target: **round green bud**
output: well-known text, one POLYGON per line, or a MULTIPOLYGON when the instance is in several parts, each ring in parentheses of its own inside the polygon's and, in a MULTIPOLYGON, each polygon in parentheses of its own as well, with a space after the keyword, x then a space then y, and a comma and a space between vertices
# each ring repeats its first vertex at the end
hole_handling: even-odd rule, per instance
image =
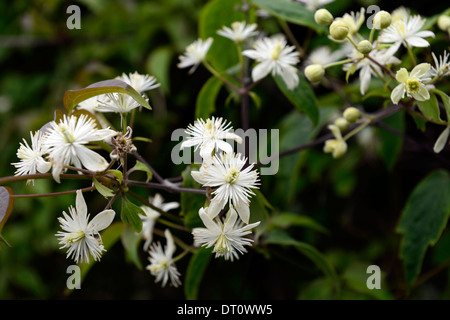
POLYGON ((348 122, 352 123, 358 120, 360 116, 361 115, 359 110, 356 108, 354 107, 350 107, 344 110, 346 111, 343 112, 343 116, 348 122))
POLYGON ((444 31, 449 31, 450 33, 450 16, 444 15, 442 15, 438 17, 437 24, 440 29, 444 31))
POLYGON ((335 20, 330 26, 329 31, 332 38, 336 40, 344 40, 347 36, 349 32, 349 29, 347 25, 344 21, 340 20, 335 20))
POLYGON ((334 19, 331 13, 326 9, 322 8, 322 9, 317 10, 314 15, 314 18, 317 24, 318 23, 320 25, 330 25, 333 21, 334 19))
POLYGON ((380 11, 374 16, 373 23, 374 28, 380 30, 380 29, 384 29, 390 26, 392 22, 392 19, 391 14, 383 10, 381 11, 380 11))
POLYGON ((312 64, 314 65, 310 65, 305 68, 305 75, 307 79, 311 82, 319 82, 323 77, 325 73, 325 70, 323 66, 319 64, 312 64))
POLYGON ((363 40, 359 42, 357 47, 359 52, 363 54, 367 54, 371 52, 373 48, 372 44, 367 40, 363 40))
POLYGON ((343 117, 338 117, 334 122, 334 123, 339 129, 342 132, 346 131, 349 127, 350 124, 349 123, 347 119, 343 117))

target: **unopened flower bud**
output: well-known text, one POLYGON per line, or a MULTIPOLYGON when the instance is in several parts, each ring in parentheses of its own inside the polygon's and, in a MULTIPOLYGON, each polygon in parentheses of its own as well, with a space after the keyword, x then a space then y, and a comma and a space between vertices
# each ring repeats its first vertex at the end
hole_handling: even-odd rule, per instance
POLYGON ((317 10, 314 15, 314 18, 317 24, 318 23, 320 25, 330 25, 333 21, 334 19, 331 13, 326 9, 322 8, 322 9, 317 10))
POLYGON ((330 26, 329 30, 330 32, 331 37, 336 40, 344 40, 347 36, 349 32, 349 29, 347 25, 344 21, 340 20, 335 20, 330 26))
POLYGON ((450 16, 445 15, 440 15, 437 21, 437 24, 440 29, 444 31, 449 31, 450 33, 450 16))
POLYGON ((358 120, 360 116, 360 112, 357 108, 353 107, 350 107, 344 110, 346 111, 343 112, 343 116, 348 122, 352 123, 358 120))
POLYGON ((323 150, 326 153, 332 153, 333 158, 337 159, 343 156, 347 151, 347 143, 342 139, 331 139, 326 141, 323 150))
POLYGON ((319 64, 312 64, 314 65, 310 65, 305 68, 305 75, 307 79, 311 82, 319 82, 323 77, 325 73, 325 70, 323 66, 319 64))
POLYGON ((349 124, 348 120, 343 117, 338 117, 334 122, 334 124, 338 127, 341 132, 343 132, 347 130, 349 126, 349 124))
POLYGON ((380 11, 374 16, 373 23, 374 28, 380 30, 380 29, 384 29, 390 26, 392 21, 392 19, 391 15, 387 12, 383 10, 381 11, 380 11))
POLYGON ((372 44, 367 40, 363 40, 359 42, 357 47, 359 52, 363 54, 367 54, 371 52, 373 48, 372 44))

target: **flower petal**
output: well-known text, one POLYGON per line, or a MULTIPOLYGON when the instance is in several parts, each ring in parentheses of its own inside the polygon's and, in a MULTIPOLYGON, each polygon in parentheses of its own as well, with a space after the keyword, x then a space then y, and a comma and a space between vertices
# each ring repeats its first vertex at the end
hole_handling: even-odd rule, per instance
POLYGON ((108 162, 100 155, 84 146, 77 146, 76 151, 76 153, 81 162, 86 169, 93 171, 101 171, 105 170, 108 166, 108 162))
POLYGON ((450 126, 447 126, 446 128, 440 135, 436 141, 434 146, 433 149, 434 152, 437 153, 441 152, 444 148, 447 143, 449 135, 450 135, 450 126))
POLYGON ((86 217, 88 213, 87 206, 83 195, 81 190, 77 190, 76 193, 76 209, 78 214, 84 217, 86 217))
POLYGON ((97 214, 91 221, 88 225, 88 229, 97 231, 97 232, 105 229, 111 224, 114 219, 115 215, 115 211, 110 209, 111 210, 105 210, 97 214))
POLYGON ((394 89, 391 94, 391 99, 394 104, 398 104, 398 103, 404 96, 406 89, 405 91, 405 86, 402 82, 402 84, 400 84, 395 88, 394 89))
POLYGON ((243 201, 239 201, 236 205, 236 203, 234 204, 237 212, 238 213, 240 218, 244 223, 248 224, 249 222, 250 214, 250 210, 248 205, 243 201))
POLYGON ((270 72, 271 70, 270 63, 271 62, 266 60, 266 61, 260 63, 253 68, 252 73, 252 78, 255 82, 262 79, 267 76, 270 72))
POLYGON ((400 82, 406 82, 408 79, 408 72, 405 68, 401 68, 396 74, 396 80, 400 82))

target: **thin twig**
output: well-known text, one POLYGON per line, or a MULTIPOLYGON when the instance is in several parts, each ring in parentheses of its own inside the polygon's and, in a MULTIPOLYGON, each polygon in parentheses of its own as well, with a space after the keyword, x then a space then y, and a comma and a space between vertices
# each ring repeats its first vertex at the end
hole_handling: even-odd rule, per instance
POLYGON ((80 188, 82 189, 64 191, 58 192, 47 193, 37 194, 11 194, 10 197, 13 198, 21 198, 40 197, 54 196, 70 194, 75 193, 79 190, 83 192, 95 190, 95 186, 90 186, 92 187, 80 188))

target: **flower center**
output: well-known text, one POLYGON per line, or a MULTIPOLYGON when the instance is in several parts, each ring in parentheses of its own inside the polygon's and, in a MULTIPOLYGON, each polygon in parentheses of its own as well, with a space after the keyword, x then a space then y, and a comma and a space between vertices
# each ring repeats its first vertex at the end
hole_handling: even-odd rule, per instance
POLYGON ((79 231, 77 232, 73 232, 67 235, 66 234, 65 240, 68 244, 72 245, 72 244, 77 242, 84 238, 85 237, 85 233, 83 231, 79 231))
POLYGON ((222 255, 229 251, 228 246, 228 241, 225 235, 223 234, 221 234, 217 240, 217 241, 214 247, 214 251, 222 255))
POLYGON ((152 274, 157 274, 159 271, 168 269, 168 268, 170 264, 170 260, 165 259, 161 259, 159 264, 154 264, 149 267, 152 274))
POLYGON ((75 138, 74 137, 67 126, 68 125, 62 124, 60 126, 60 130, 64 137, 64 140, 69 143, 71 143, 75 142, 75 138))
POLYGON ((231 168, 228 172, 226 176, 226 182, 232 184, 236 182, 239 177, 239 170, 235 169, 236 168, 231 168))
POLYGON ((277 60, 279 59, 282 48, 281 44, 277 43, 272 50, 271 55, 273 60, 277 60))
POLYGON ((403 22, 404 21, 398 20, 400 21, 396 21, 395 24, 396 28, 401 35, 405 36, 406 32, 405 31, 405 26, 403 22))
POLYGON ((408 92, 416 93, 419 89, 420 81, 416 78, 414 77, 407 80, 407 86, 408 92))

